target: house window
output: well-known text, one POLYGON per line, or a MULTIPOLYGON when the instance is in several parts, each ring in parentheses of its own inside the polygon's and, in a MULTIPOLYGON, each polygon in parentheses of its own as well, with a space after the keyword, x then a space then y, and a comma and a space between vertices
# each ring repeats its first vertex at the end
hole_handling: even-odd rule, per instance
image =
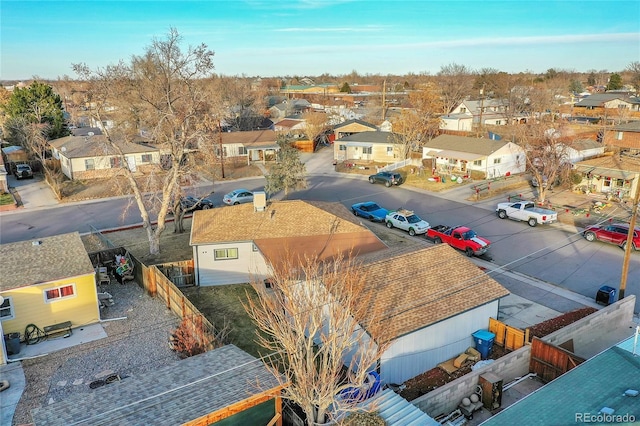
POLYGON ((16 317, 15 316, 12 304, 12 298, 10 297, 6 297, 3 302, 0 306, 0 320, 8 320, 13 319, 16 317))
POLYGON ((624 179, 616 179, 616 184, 615 186, 619 188, 623 188, 624 186, 624 181, 625 183, 624 179))
POLYGON ((622 140, 623 138, 623 132, 617 132, 616 137, 617 140, 622 140))
POLYGON ((391 146, 389 146, 386 148, 387 156, 392 156, 394 153, 394 148, 391 146))
POLYGON ((121 168, 122 166, 122 161, 121 157, 111 157, 110 160, 110 164, 111 168, 121 168))
POLYGON ((465 107, 461 107, 460 109, 460 113, 466 113, 467 111, 465 107))
POLYGON ((502 124, 501 120, 496 120, 495 125, 502 125, 502 124))
POLYGON ((94 159, 85 159, 85 170, 95 170, 95 166, 94 159))
POLYGON ((611 178, 609 177, 604 177, 603 180, 603 188, 605 188, 608 190, 610 190, 611 184, 611 178))
POLYGON ((247 155, 248 153, 248 151, 246 147, 242 146, 241 145, 238 149, 238 154, 241 155, 247 155))
POLYGON ((363 154, 372 154, 372 147, 363 147, 363 154))
POLYGON ((457 159, 449 159, 448 161, 450 165, 456 165, 457 163, 457 159))
POLYGON ((494 158, 493 163, 494 164, 500 164, 501 162, 501 158, 494 158))
POLYGON ((152 161, 152 155, 150 154, 142 154, 141 158, 141 162, 144 163, 151 163, 152 161))
POLYGON ((49 303, 53 301, 69 298, 75 296, 75 284, 70 284, 68 285, 62 286, 46 290, 44 291, 45 298, 45 302, 49 303))
POLYGON ((346 145, 342 144, 339 145, 339 150, 342 151, 346 151, 347 149, 346 145))
POLYGON ((482 160, 474 160, 473 163, 474 166, 482 166, 482 160))
POLYGON ((238 249, 236 248, 229 248, 227 249, 215 249, 214 252, 214 259, 217 260, 221 260, 238 259, 238 249))

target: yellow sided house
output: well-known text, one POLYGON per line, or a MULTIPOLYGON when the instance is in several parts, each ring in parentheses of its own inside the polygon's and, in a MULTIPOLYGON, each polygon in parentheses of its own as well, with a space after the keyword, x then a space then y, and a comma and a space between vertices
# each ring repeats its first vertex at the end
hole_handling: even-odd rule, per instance
POLYGON ((21 339, 25 339, 25 330, 29 325, 32 330, 34 325, 46 334, 71 333, 72 328, 98 322, 100 318, 94 268, 78 233, 74 232, 60 235, 0 245, 0 257, 2 261, 2 278, 0 282, 0 295, 4 299, 0 309, 0 317, 3 333, 20 333, 21 339))

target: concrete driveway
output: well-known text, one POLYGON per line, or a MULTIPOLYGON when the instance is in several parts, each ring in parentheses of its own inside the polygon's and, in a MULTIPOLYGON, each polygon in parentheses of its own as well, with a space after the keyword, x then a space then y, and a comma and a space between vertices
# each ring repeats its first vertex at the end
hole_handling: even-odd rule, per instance
POLYGON ((19 204, 26 209, 32 209, 40 207, 51 207, 59 204, 59 202, 46 182, 41 174, 36 174, 33 179, 22 179, 18 180, 14 175, 9 175, 7 180, 9 187, 15 189, 14 194, 18 200, 19 204))

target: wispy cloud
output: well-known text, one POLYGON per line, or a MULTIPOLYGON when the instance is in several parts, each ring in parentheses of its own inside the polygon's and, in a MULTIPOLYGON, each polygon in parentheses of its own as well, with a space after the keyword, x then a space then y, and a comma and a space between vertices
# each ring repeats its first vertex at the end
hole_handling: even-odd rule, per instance
POLYGON ((313 33, 325 33, 348 32, 350 33, 355 32, 377 32, 383 30, 388 27, 382 26, 378 26, 372 25, 370 26, 344 27, 294 27, 275 29, 272 31, 277 32, 290 32, 313 33))

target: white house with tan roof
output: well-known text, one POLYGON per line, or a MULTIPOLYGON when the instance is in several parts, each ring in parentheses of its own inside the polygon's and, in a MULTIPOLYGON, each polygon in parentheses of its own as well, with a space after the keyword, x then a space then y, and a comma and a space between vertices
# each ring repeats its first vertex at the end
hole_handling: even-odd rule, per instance
POLYGON ((362 254, 380 250, 387 247, 378 237, 365 227, 341 203, 289 200, 273 202, 259 209, 252 203, 194 212, 190 240, 193 250, 196 284, 202 286, 248 283, 255 279, 263 279, 269 276, 269 264, 278 265, 287 257, 296 256, 301 260, 306 256, 316 257, 322 261, 338 255, 362 254))
MULTIPOLYGON (((380 375, 384 383, 401 383, 435 367, 440 363, 458 355, 474 344, 472 333, 480 329, 487 329, 490 317, 497 318, 500 299, 508 295, 509 291, 475 265, 472 261, 447 245, 438 245, 415 251, 380 251, 360 257, 368 273, 369 291, 375 293, 376 312, 386 312, 383 320, 384 338, 392 341, 379 360, 380 375)), ((370 300, 365 293, 362 300, 370 300)))

